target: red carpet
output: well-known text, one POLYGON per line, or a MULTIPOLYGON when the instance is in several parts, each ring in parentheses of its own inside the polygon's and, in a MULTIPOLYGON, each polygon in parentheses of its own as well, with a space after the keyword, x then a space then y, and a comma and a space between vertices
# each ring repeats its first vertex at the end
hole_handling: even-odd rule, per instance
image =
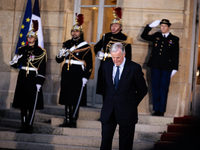
POLYGON ((175 117, 173 123, 173 124, 168 125, 167 132, 162 134, 160 140, 154 144, 154 150, 195 150, 200 149, 200 128, 199 119, 196 118, 192 116, 186 116, 182 117, 175 117))

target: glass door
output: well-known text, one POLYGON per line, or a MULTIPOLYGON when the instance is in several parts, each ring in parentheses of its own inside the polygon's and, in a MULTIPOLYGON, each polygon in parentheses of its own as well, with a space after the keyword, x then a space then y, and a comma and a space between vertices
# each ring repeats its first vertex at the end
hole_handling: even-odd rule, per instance
MULTIPOLYGON (((117 0, 75 0, 75 4, 74 11, 76 13, 82 13, 84 16, 83 30, 84 34, 84 40, 88 42, 92 47, 93 48, 96 43, 100 40, 102 34, 109 32, 110 32, 110 24, 113 18, 113 7, 116 7, 117 3, 117 0)), ((95 107, 100 107, 102 103, 102 99, 101 95, 96 94, 96 87, 98 72, 100 61, 97 59, 95 57, 94 49, 92 49, 93 57, 93 71, 89 81, 87 84, 87 99, 88 105, 95 107)), ((75 24, 75 18, 74 20, 73 18, 74 22, 75 24)))

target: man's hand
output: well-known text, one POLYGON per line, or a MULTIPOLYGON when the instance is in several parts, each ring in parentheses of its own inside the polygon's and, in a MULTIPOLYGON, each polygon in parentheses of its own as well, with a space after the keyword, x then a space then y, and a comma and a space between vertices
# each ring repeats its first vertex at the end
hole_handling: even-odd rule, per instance
POLYGON ((149 23, 149 27, 154 28, 152 27, 157 27, 159 25, 161 21, 159 20, 157 20, 155 21, 150 24, 149 23))
POLYGON ((103 59, 104 55, 104 53, 100 51, 96 54, 96 57, 101 60, 103 59))
POLYGON ((89 79, 83 78, 82 78, 82 83, 84 88, 86 84, 88 80, 89 79))
POLYGON ((178 70, 172 70, 171 75, 170 79, 171 77, 172 79, 172 75, 173 77, 177 71, 178 70))
POLYGON ((40 91, 41 85, 40 84, 36 84, 37 90, 39 93, 40 91))

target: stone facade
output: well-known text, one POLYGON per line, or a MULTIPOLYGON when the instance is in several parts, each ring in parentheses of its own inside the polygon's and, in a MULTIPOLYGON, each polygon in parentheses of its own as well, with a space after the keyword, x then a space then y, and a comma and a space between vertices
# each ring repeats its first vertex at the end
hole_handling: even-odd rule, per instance
MULTIPOLYGON (((170 31, 175 35, 177 35, 180 39, 180 55, 179 70, 172 78, 169 91, 166 116, 179 116, 188 114, 190 101, 191 85, 189 82, 190 59, 191 44, 192 30, 193 0, 119 0, 118 4, 123 7, 123 32, 133 38, 132 53, 132 60, 142 65, 143 70, 149 89, 149 94, 144 99, 139 106, 139 113, 144 114, 150 114, 152 110, 152 103, 150 81, 150 71, 146 65, 151 48, 151 46, 140 38, 141 33, 146 25, 157 19, 169 19, 172 24, 170 31)), ((55 62, 55 57, 62 45, 62 42, 70 38, 70 31, 73 24, 74 8, 74 0, 39 0, 40 10, 42 22, 44 41, 44 46, 47 51, 48 59, 46 80, 43 88, 45 104, 48 105, 57 105, 59 94, 61 66, 55 62)), ((22 20, 26 4, 26 0, 0 0, 0 58, 0 77, 1 81, 0 86, 0 108, 9 108, 13 98, 18 72, 19 71, 9 68, 9 62, 13 56, 18 37, 20 23, 22 20)), ((91 95, 92 91, 89 86, 88 95, 91 95)), ((91 101, 92 96, 88 96, 88 101, 91 101)), ((158 28, 152 30, 152 33, 160 29, 158 28)), ((34 5, 34 0, 31 1, 34 5)))

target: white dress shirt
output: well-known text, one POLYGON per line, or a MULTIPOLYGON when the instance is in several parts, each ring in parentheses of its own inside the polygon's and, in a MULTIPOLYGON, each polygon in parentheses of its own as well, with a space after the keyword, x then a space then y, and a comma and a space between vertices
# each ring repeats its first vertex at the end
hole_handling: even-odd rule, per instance
MULTIPOLYGON (((119 67, 119 80, 120 80, 123 69, 125 64, 126 59, 124 56, 124 59, 122 63, 119 67)), ((117 67, 114 63, 113 67, 113 71, 112 75, 113 83, 114 85, 114 80, 117 69, 117 67)))
POLYGON ((169 34, 169 32, 164 34, 162 33, 163 38, 165 36, 167 38, 169 34))

